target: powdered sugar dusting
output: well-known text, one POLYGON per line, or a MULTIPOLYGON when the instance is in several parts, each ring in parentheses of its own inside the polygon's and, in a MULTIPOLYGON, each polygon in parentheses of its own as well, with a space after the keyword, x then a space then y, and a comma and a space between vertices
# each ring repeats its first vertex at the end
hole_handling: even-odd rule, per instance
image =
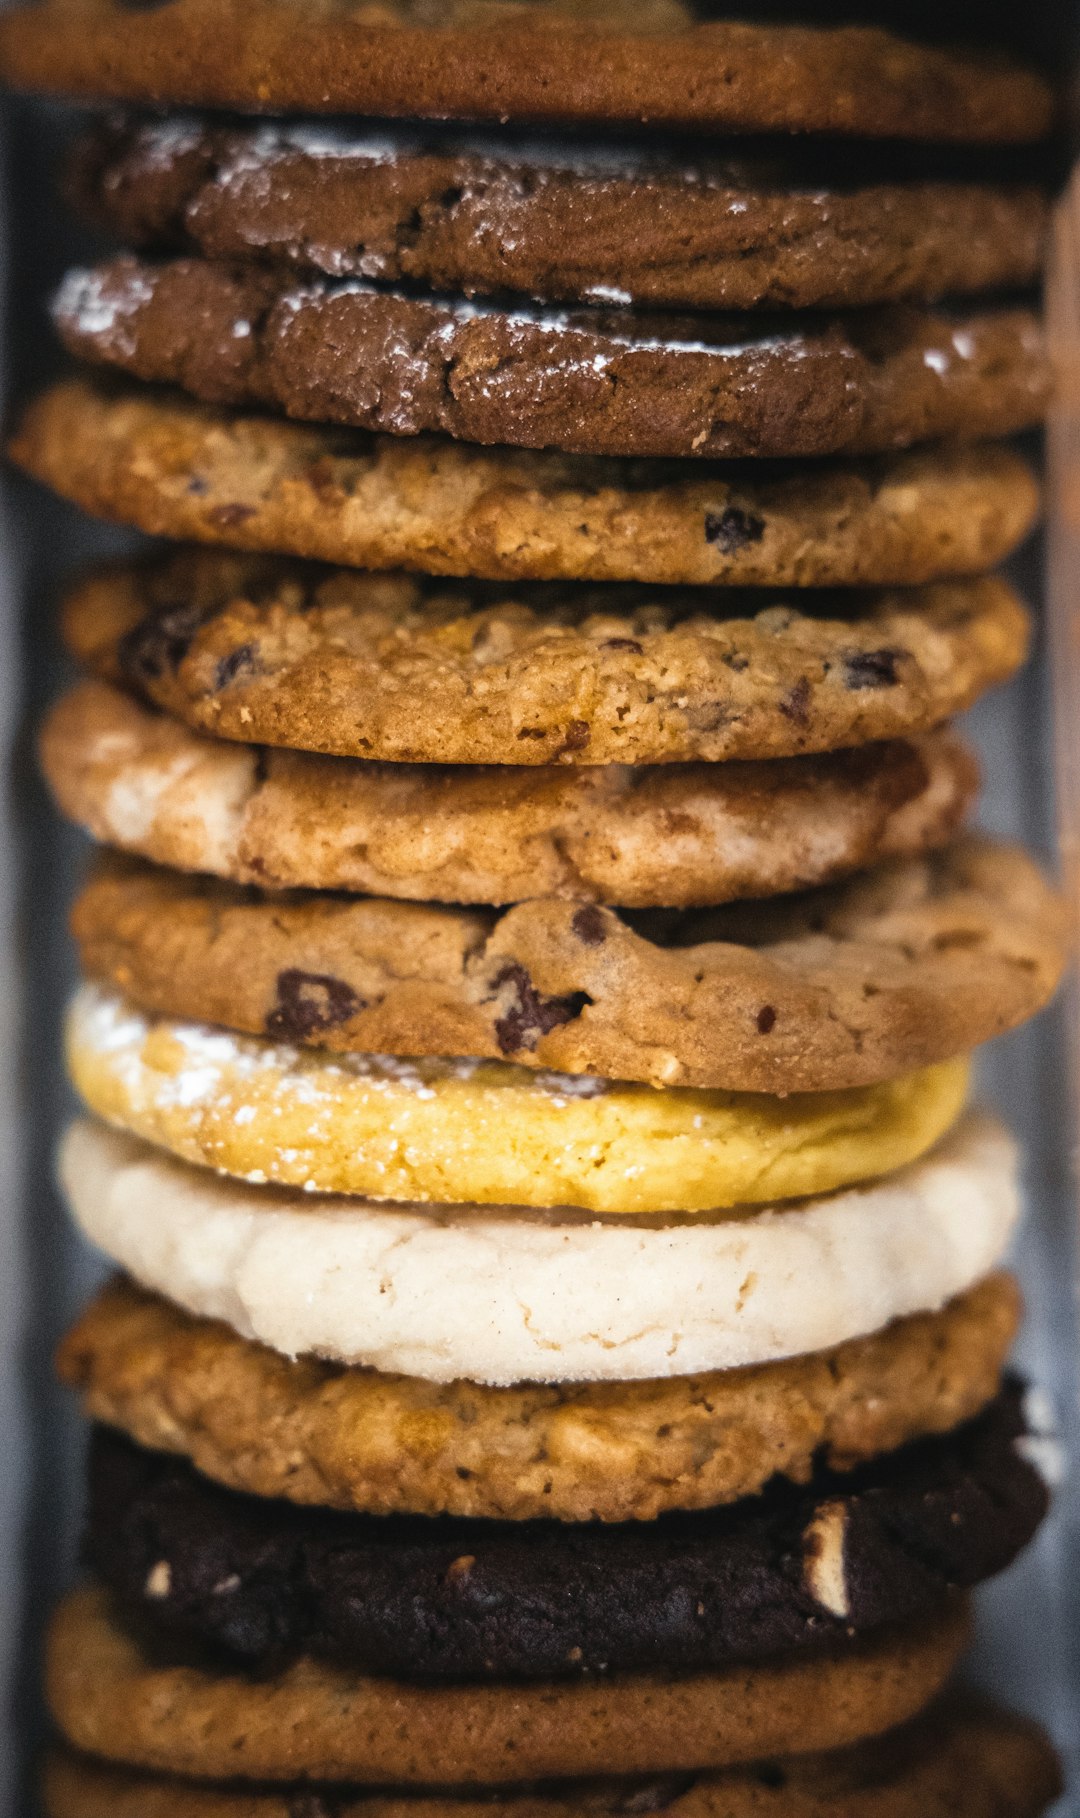
POLYGON ((108 340, 119 354, 129 357, 135 353, 136 342, 129 326, 130 318, 153 297, 153 285, 138 269, 130 269, 119 283, 112 274, 91 269, 76 268, 67 273, 56 293, 52 305, 52 316, 57 323, 72 328, 80 335, 108 340))
MULTIPOLYGON (((557 1106, 607 1092, 610 1083, 597 1077, 529 1071, 504 1063, 469 1057, 424 1057, 416 1059, 369 1053, 328 1053, 205 1025, 145 1015, 117 993, 91 982, 77 993, 70 1012, 71 1039, 81 1049, 105 1058, 128 1090, 143 1087, 154 1072, 153 1098, 159 1108, 190 1108, 211 1103, 244 1081, 260 1081, 278 1096, 315 1107, 333 1104, 332 1080, 362 1080, 368 1089, 386 1095, 406 1094, 422 1100, 435 1099, 441 1084, 471 1082, 482 1069, 484 1086, 514 1083, 557 1106), (156 1071, 145 1047, 154 1035, 163 1036, 180 1049, 179 1056, 170 1055, 168 1069, 156 1071)), ((232 1116, 240 1127, 255 1121, 257 1108, 242 1102, 232 1116)))

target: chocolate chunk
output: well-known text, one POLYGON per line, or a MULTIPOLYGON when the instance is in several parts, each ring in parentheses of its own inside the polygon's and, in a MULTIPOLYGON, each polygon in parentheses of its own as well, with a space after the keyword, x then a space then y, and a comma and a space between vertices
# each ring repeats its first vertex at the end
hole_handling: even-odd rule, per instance
POLYGON ((764 535, 766 527, 765 520, 756 514, 730 505, 720 513, 708 512, 705 518, 705 533, 706 541, 717 546, 723 554, 732 554, 749 545, 760 541, 764 535))
POLYGON ((507 1007, 495 1023, 495 1034, 501 1051, 507 1055, 535 1049, 538 1039, 557 1026, 573 1021, 591 1001, 584 992, 562 997, 545 997, 538 992, 524 967, 519 962, 507 962, 494 979, 494 992, 506 994, 507 1007))
POLYGON ((852 691, 881 688, 895 685, 898 680, 897 668, 903 653, 897 650, 885 648, 879 650, 853 653, 844 657, 846 687, 852 691))
POLYGON ((198 632, 210 615, 198 605, 188 602, 153 615, 143 620, 123 637, 118 648, 118 662, 123 677, 136 686, 176 671, 182 663, 198 632))
POLYGON ((568 722, 563 739, 553 756, 557 756, 578 751, 587 747, 591 738, 591 729, 588 723, 581 720, 575 719, 568 722))
POLYGON ((778 702, 779 709, 784 716, 799 724, 807 724, 810 695, 810 685, 807 677, 800 677, 796 682, 778 702))
POLYGON ((643 645, 636 639, 621 637, 615 637, 604 641, 603 648, 611 650, 623 650, 632 652, 636 654, 643 654, 643 645))
POLYGON ((763 1035, 767 1035, 771 1033, 777 1021, 777 1011, 773 1005, 765 1005, 759 1011, 756 1019, 758 1032, 763 1035))
POLYGON ((219 661, 215 673, 215 688, 220 690, 226 687, 240 675, 254 673, 257 667, 256 647, 248 642, 239 646, 219 661))
POLYGON ((594 905, 583 905, 573 915, 571 925, 573 933, 587 946, 598 946, 604 943, 606 936, 605 918, 600 909, 594 905))
POLYGON ((266 1030, 269 1035, 288 1041, 304 1041, 317 1032, 345 1023, 365 1008, 365 1003, 346 982, 329 975, 318 975, 291 968, 280 972, 277 981, 278 1003, 266 1018, 266 1030))

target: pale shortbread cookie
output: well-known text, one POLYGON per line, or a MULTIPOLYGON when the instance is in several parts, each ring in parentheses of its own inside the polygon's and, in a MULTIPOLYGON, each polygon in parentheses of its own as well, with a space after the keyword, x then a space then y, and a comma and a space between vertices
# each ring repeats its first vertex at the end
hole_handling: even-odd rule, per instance
POLYGON ((145 1015, 114 991, 86 983, 73 1001, 66 1034, 70 1076, 89 1107, 109 1122, 194 1163, 254 1182, 409 1202, 582 1208, 605 1213, 699 1212, 817 1194, 888 1173, 921 1156, 958 1118, 967 1092, 968 1064, 960 1058, 871 1086, 779 1097, 649 1086, 588 1076, 530 1072, 503 1062, 330 1053, 193 1022, 145 1015))
POLYGON ((325 428, 201 405, 185 396, 79 377, 55 385, 30 405, 10 452, 26 470, 83 509, 156 535, 238 549, 286 553, 350 566, 515 580, 637 581, 658 584, 793 585, 911 584, 983 572, 1003 560, 1030 529, 1038 509, 1038 489, 1029 465, 1003 445, 930 447, 876 462, 784 466, 777 471, 607 460, 325 428))
POLYGON ((82 1233, 139 1281, 194 1314, 217 1320, 289 1357, 310 1355, 438 1382, 465 1380, 487 1383, 641 1380, 741 1368, 832 1348, 917 1312, 939 1309, 995 1268, 1009 1244, 1019 1213, 1015 1147, 1000 1125, 973 1113, 929 1156, 884 1183, 760 1213, 641 1224, 501 1208, 386 1206, 359 1199, 321 1199, 216 1178, 95 1123, 75 1123, 62 1146, 59 1174, 82 1233))
POLYGON ((603 1676, 524 1687, 511 1682, 495 1686, 407 1684, 304 1657, 274 1676, 257 1678, 198 1659, 175 1660, 148 1652, 116 1621, 104 1591, 93 1585, 70 1594, 54 1617, 48 1646, 48 1703, 63 1734, 74 1746, 123 1763, 195 1776, 256 1780, 355 1780, 377 1785, 498 1785, 521 1780, 675 1771, 732 1765, 773 1755, 838 1748, 913 1718, 942 1688, 970 1637, 965 1602, 951 1603, 932 1621, 882 1630, 870 1640, 816 1656, 705 1674, 603 1676))
POLYGON ((243 746, 205 737, 100 681, 84 680, 54 706, 40 737, 43 769, 62 810, 99 840, 164 865, 264 887, 342 890, 410 900, 501 905, 541 896, 634 907, 701 907, 833 881, 887 857, 913 856, 942 845, 958 830, 978 786, 978 765, 969 748, 950 731, 808 758, 725 765, 546 768, 394 765, 243 746))

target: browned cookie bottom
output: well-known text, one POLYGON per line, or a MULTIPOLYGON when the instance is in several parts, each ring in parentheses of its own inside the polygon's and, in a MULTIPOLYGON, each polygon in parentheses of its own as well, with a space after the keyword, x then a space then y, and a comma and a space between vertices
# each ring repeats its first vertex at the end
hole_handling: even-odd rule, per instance
POLYGON ((52 1754, 45 1771, 45 1818, 631 1818, 635 1814, 666 1814, 668 1818, 957 1818, 1037 1818, 1061 1790, 1060 1768, 1048 1739, 1035 1723, 970 1700, 957 1706, 951 1703, 891 1735, 837 1754, 776 1760, 718 1774, 669 1776, 660 1779, 509 1789, 493 1799, 491 1794, 353 1791, 339 1787, 298 1790, 193 1783, 126 1770, 65 1751, 52 1754))

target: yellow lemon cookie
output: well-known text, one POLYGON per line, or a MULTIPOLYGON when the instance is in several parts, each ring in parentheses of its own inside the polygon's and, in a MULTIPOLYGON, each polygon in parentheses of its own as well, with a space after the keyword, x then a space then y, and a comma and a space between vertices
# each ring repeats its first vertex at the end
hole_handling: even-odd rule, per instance
POLYGON ((575 1206, 602 1213, 692 1212, 822 1194, 896 1170, 926 1152, 956 1120, 966 1099, 967 1061, 950 1061, 879 1085, 783 1098, 725 1091, 665 1090, 585 1076, 533 1073, 506 1063, 326 1053, 139 1012, 112 991, 88 984, 78 993, 69 1015, 67 1045, 72 1079, 88 1105, 107 1121, 197 1163, 249 1180, 409 1202, 575 1206))

